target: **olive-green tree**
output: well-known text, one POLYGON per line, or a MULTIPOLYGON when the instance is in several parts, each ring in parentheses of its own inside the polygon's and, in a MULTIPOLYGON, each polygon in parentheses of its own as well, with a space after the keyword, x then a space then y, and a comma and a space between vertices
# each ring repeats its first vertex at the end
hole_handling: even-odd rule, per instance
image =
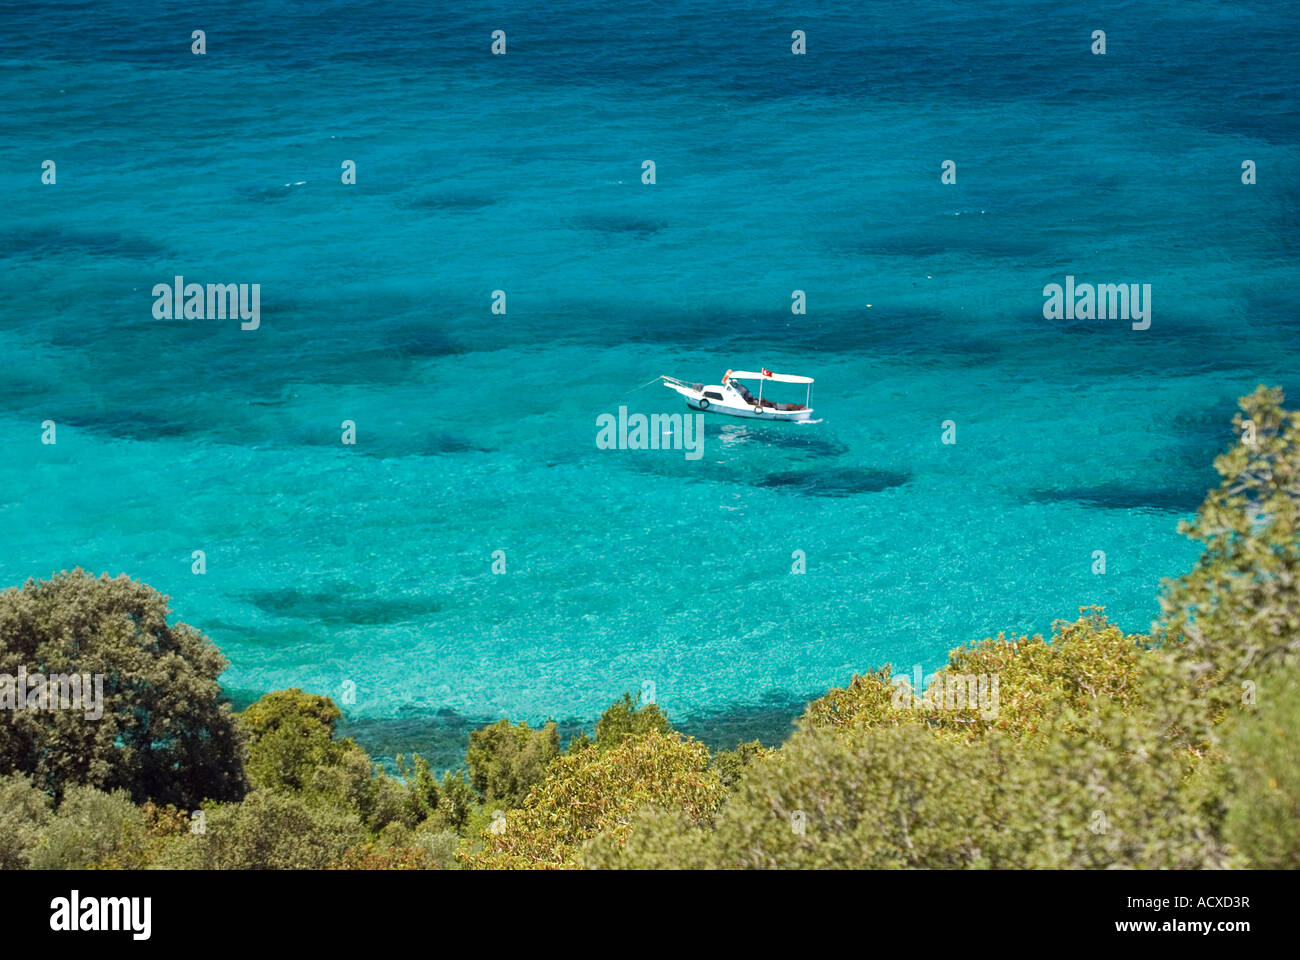
POLYGON ((938 735, 924 723, 838 727, 806 723, 780 750, 754 760, 715 815, 688 820, 673 809, 641 810, 612 832, 595 835, 579 857, 583 866, 613 868, 773 869, 924 869, 1205 868, 1235 865, 1229 850, 1220 842, 1190 796, 1175 744, 1159 740, 1147 719, 1101 701, 1084 716, 1064 716, 1056 729, 1029 742, 995 729, 974 740, 938 735))
POLYGON ((640 704, 626 691, 622 697, 605 710, 596 725, 594 744, 601 750, 617 745, 627 736, 639 736, 652 731, 665 734, 673 730, 667 717, 656 703, 640 704))
POLYGON ((537 730, 524 723, 512 726, 508 720, 503 720, 471 732, 466 756, 470 781, 486 802, 518 807, 530 789, 543 779, 547 765, 560 755, 560 740, 557 725, 549 721, 537 730))
MULTIPOLYGON (((102 717, 90 718, 80 709, 0 709, 0 769, 26 772, 40 788, 57 799, 72 784, 86 784, 106 790, 126 789, 138 803, 148 799, 193 808, 204 798, 233 799, 245 790, 237 728, 216 679, 228 663, 205 636, 185 623, 168 624, 168 599, 143 583, 125 577, 95 577, 78 569, 0 592, 0 677, 16 677, 20 670, 45 677, 80 674, 102 681, 102 717)), ((0 686, 0 700, 16 695, 12 684, 0 686)))
POLYGON ((644 806, 678 809, 689 823, 712 816, 726 791, 717 773, 709 768, 708 750, 699 742, 651 730, 639 736, 629 736, 605 750, 588 749, 562 756, 549 765, 545 779, 531 790, 521 810, 505 812, 482 832, 483 849, 462 854, 468 866, 488 868, 576 868, 582 843, 603 830, 618 842, 625 838, 630 815, 644 806))
POLYGON ((35 787, 25 774, 10 774, 0 778, 0 869, 9 870, 30 867, 30 854, 42 829, 52 816, 50 799, 47 794, 35 787))
POLYGON ((159 861, 159 866, 243 870, 274 869, 326 869, 342 862, 348 850, 362 846, 370 836, 356 811, 313 802, 293 792, 260 789, 252 791, 239 803, 205 805, 202 832, 185 837, 159 861))
POLYGON ((249 737, 245 767, 252 787, 292 792, 308 788, 319 768, 338 765, 355 744, 350 740, 335 740, 335 730, 342 713, 329 697, 310 694, 296 688, 267 693, 239 714, 239 721, 249 737))
POLYGON ((43 827, 35 844, 30 850, 30 867, 34 869, 83 869, 102 866, 141 867, 147 858, 148 839, 144 814, 125 790, 106 792, 82 785, 68 787, 56 813, 43 827))
POLYGON ((1160 633, 1172 656, 1185 668, 1185 682, 1194 686, 1215 719, 1250 702, 1250 689, 1272 673, 1300 662, 1300 414, 1283 409, 1284 395, 1280 389, 1261 387, 1240 401, 1241 411, 1232 420, 1237 440, 1214 464, 1223 482, 1208 495, 1194 519, 1179 528, 1206 548, 1191 572, 1164 584, 1160 633))
POLYGON ((1225 835, 1246 857, 1253 867, 1268 869, 1300 869, 1300 670, 1289 668, 1260 685, 1256 711, 1234 718, 1225 741, 1228 797, 1226 802, 1225 835))
POLYGON ((838 728, 877 727, 924 723, 941 739, 970 741, 997 730, 1018 739, 1041 740, 1058 728, 1066 710, 1085 717, 1092 706, 1104 699, 1123 711, 1139 710, 1144 701, 1144 675, 1153 665, 1149 636, 1128 634, 1106 619, 1102 608, 1084 607, 1077 621, 1055 621, 1050 644, 1041 636, 1008 638, 1005 634, 950 651, 949 660, 924 690, 914 690, 906 677, 892 677, 889 666, 854 677, 845 688, 834 688, 807 706, 803 720, 810 725, 838 728))
POLYGON ((794 734, 780 750, 754 761, 715 817, 689 820, 674 809, 640 812, 619 834, 607 833, 593 839, 580 860, 587 867, 726 869, 791 869, 936 867, 949 868, 998 865, 991 852, 998 835, 988 816, 999 780, 986 750, 938 741, 919 724, 843 729, 810 726, 794 734))
POLYGON ((251 785, 262 790, 293 794, 308 803, 329 806, 340 812, 355 812, 370 831, 378 832, 395 820, 413 827, 425 814, 412 792, 412 787, 387 776, 351 738, 337 739, 335 730, 342 713, 330 698, 294 689, 269 692, 237 716, 247 738, 246 768, 251 785))

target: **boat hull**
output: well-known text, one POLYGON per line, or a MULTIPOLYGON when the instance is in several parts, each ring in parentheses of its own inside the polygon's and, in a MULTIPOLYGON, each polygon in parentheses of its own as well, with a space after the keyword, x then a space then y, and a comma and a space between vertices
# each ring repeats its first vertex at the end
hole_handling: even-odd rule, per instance
POLYGON ((724 385, 707 385, 665 376, 660 378, 665 386, 681 395, 691 409, 748 419, 786 421, 806 421, 812 419, 813 409, 809 406, 799 406, 795 409, 783 409, 771 406, 756 406, 752 397, 744 397, 732 387, 724 385))
POLYGON ((748 405, 741 407, 702 398, 686 397, 687 407, 704 412, 716 413, 735 417, 762 420, 789 421, 801 421, 810 419, 813 413, 811 408, 789 411, 766 408, 759 409, 748 405))

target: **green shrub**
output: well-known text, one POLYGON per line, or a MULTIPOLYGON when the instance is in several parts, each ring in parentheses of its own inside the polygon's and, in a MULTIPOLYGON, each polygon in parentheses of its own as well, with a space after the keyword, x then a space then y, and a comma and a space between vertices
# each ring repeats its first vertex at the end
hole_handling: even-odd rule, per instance
POLYGON ((835 727, 875 727, 922 723, 942 739, 968 741, 995 730, 1020 739, 1041 739, 1058 726, 1064 711, 1084 713, 1103 699, 1128 710, 1141 707, 1142 671, 1152 658, 1146 648, 1150 639, 1142 635, 1126 635, 1097 608, 1083 608, 1084 615, 1074 622, 1056 621, 1050 644, 1040 636, 1008 639, 1003 633, 972 646, 955 648, 928 688, 913 697, 911 687, 892 677, 888 666, 871 673, 855 676, 847 687, 833 689, 807 707, 803 720, 811 725, 835 727), (946 699, 957 677, 980 678, 975 688, 961 684, 965 709, 957 709, 946 699))
POLYGON ((711 766, 718 774, 723 785, 729 789, 734 787, 744 773, 754 761, 774 753, 772 748, 765 747, 759 740, 738 744, 734 749, 719 751, 712 755, 711 766))
POLYGON ((0 592, 0 675, 15 676, 20 667, 46 676, 79 674, 102 677, 102 718, 87 719, 83 710, 0 710, 0 769, 29 774, 38 787, 58 799, 69 785, 84 784, 107 790, 127 789, 138 803, 148 799, 190 808, 205 798, 236 799, 244 790, 238 731, 216 679, 228 663, 202 633, 182 623, 168 624, 168 599, 146 585, 123 576, 97 578, 78 569, 0 592))
POLYGON ((1261 387, 1243 399, 1233 422, 1239 440, 1213 464, 1224 481, 1206 497, 1193 522, 1180 524, 1180 530, 1205 545, 1204 553, 1190 573, 1164 584, 1160 634, 1184 672, 1183 682, 1198 688, 1211 723, 1240 707, 1246 688, 1300 662, 1300 414, 1282 409, 1283 391, 1261 387))
POLYGON ((1067 715, 1059 728, 1031 746, 994 729, 972 743, 936 734, 923 725, 840 727, 807 725, 779 750, 752 763, 716 816, 689 821, 670 812, 641 810, 614 834, 596 837, 582 855, 582 863, 591 867, 728 869, 1063 868, 1199 868, 1231 866, 1233 861, 1190 800, 1173 745, 1158 742, 1146 721, 1103 703, 1087 717, 1067 715))
POLYGON ((503 718, 496 723, 472 732, 466 757, 470 782, 488 804, 502 804, 508 807, 519 806, 532 787, 543 779, 547 765, 560 755, 560 741, 556 723, 550 722, 535 730, 523 723, 513 726, 503 718))
POLYGON ((258 789, 297 794, 312 804, 322 804, 343 812, 354 811, 370 831, 377 831, 397 820, 411 827, 422 818, 422 811, 407 787, 389 777, 376 767, 362 748, 349 738, 335 739, 336 725, 342 714, 329 698, 294 689, 270 692, 251 705, 238 717, 248 739, 246 768, 251 785, 258 789))
POLYGON ((28 777, 22 774, 10 774, 0 778, 0 870, 22 869, 30 866, 30 853, 41 831, 52 817, 49 797, 33 785, 28 777))
POLYGON ((1227 802, 1225 836, 1247 857, 1253 867, 1268 869, 1300 869, 1300 672, 1292 668, 1259 688, 1257 713, 1237 719, 1227 739, 1227 780, 1231 791, 1227 802))
POLYGON ((458 868, 456 853, 460 839, 454 832, 424 826, 414 831, 393 822, 378 837, 348 849, 342 858, 332 869, 359 870, 417 870, 458 868))
POLYGON ((607 833, 594 840, 581 858, 585 866, 655 868, 676 866, 699 869, 838 868, 879 869, 918 866, 942 868, 996 866, 997 827, 987 816, 998 781, 996 764, 987 751, 939 741, 919 725, 843 729, 813 726, 796 733, 781 749, 752 763, 715 819, 696 818, 694 825, 672 812, 642 811, 623 836, 607 833))
POLYGON ((625 692, 620 700, 616 701, 603 713, 596 726, 594 744, 601 749, 607 749, 620 744, 625 737, 642 735, 652 732, 667 734, 673 729, 665 715, 655 703, 638 706, 630 694, 625 692))
POLYGON ((167 862, 185 862, 202 869, 254 870, 259 869, 325 869, 340 862, 349 848, 360 846, 369 838, 357 812, 311 803, 292 793, 262 789, 249 793, 241 803, 205 806, 204 833, 163 858, 167 862))
POLYGON ((549 766, 545 780, 532 789, 521 810, 506 813, 503 832, 487 830, 481 835, 483 850, 464 854, 469 865, 491 868, 576 868, 582 843, 604 830, 618 843, 625 839, 630 815, 645 805, 678 809, 690 823, 709 817, 715 811, 725 792, 718 774, 708 768, 708 750, 698 742, 651 730, 639 736, 631 736, 605 750, 589 749, 560 757, 549 766))
POLYGON ((248 735, 246 767, 250 783, 254 788, 296 791, 307 787, 311 778, 319 768, 338 764, 351 741, 335 741, 335 726, 342 713, 328 697, 309 694, 295 688, 267 693, 239 715, 239 722, 248 735))
POLYGON ((67 791, 53 818, 46 823, 30 853, 30 866, 34 869, 83 869, 95 867, 143 867, 147 861, 148 845, 145 817, 124 789, 107 793, 88 786, 71 786, 67 791))

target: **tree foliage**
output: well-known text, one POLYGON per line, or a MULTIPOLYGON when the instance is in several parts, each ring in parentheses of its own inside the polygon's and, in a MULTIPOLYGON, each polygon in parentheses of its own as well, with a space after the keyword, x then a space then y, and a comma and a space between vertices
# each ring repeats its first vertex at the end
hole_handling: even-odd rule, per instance
POLYGON ((121 868, 141 867, 147 860, 148 842, 145 815, 125 790, 106 792, 84 785, 69 787, 55 815, 45 824, 29 854, 31 869, 81 869, 110 866, 121 868))
POLYGON ((626 838, 631 813, 646 806, 676 809, 690 823, 712 816, 725 792, 717 773, 709 769, 708 751, 701 743, 651 729, 640 736, 628 736, 606 750, 589 749, 557 758, 548 769, 546 778, 531 790, 521 810, 508 814, 499 833, 490 827, 483 833, 484 850, 466 857, 471 865, 490 868, 576 868, 581 844, 602 830, 619 840, 626 838))
POLYGON ((193 868, 246 870, 269 869, 325 869, 342 861, 348 850, 361 845, 367 838, 367 832, 357 811, 312 802, 297 794, 260 788, 251 792, 239 803, 206 805, 203 833, 184 838, 180 862, 193 868))
POLYGON ((1225 835, 1248 859, 1253 866, 1270 869, 1300 869, 1300 671, 1292 667, 1261 687, 1258 710, 1235 721, 1227 739, 1229 797, 1226 804, 1225 835))
POLYGON ((803 719, 808 724, 838 728, 893 726, 923 722, 942 740, 972 741, 993 730, 1018 738, 1041 740, 1059 725, 1064 709, 1083 715, 1098 701, 1107 700, 1123 709, 1135 709, 1142 700, 1142 678, 1149 636, 1127 634, 1106 619, 1102 608, 1082 608, 1079 620, 1054 622, 1050 644, 1040 635, 1009 638, 1004 634, 951 651, 948 663, 924 690, 914 692, 906 678, 894 678, 888 665, 870 673, 854 676, 847 687, 833 689, 807 707, 803 719), (977 680, 956 685, 965 696, 960 704, 949 696, 958 677, 977 680))
POLYGON ((599 867, 726 869, 1065 868, 1196 868, 1230 866, 1232 857, 1188 799, 1184 777, 1168 746, 1162 749, 1145 721, 1102 701, 1085 716, 1069 716, 1032 748, 996 729, 973 742, 938 735, 923 723, 841 727, 807 724, 780 749, 753 762, 715 817, 689 820, 671 811, 641 811, 616 834, 596 837, 582 857, 583 865, 599 867))
POLYGON ((594 744, 598 749, 606 749, 618 745, 627 737, 640 736, 650 732, 669 733, 672 729, 667 717, 655 702, 639 706, 629 693, 625 692, 622 697, 606 709, 596 724, 594 744))
POLYGON ((8 870, 31 867, 30 855, 40 833, 52 816, 50 799, 47 794, 34 786, 25 774, 10 774, 0 778, 0 869, 8 870))
POLYGON ((335 740, 335 726, 342 713, 328 697, 309 694, 295 688, 267 693, 238 716, 248 735, 246 769, 252 786, 272 790, 302 790, 310 784, 318 768, 340 764, 353 742, 335 740))
POLYGON ((0 769, 27 773, 41 789, 58 799, 70 785, 85 784, 107 790, 126 789, 135 800, 195 806, 204 798, 232 799, 244 791, 238 732, 216 679, 228 663, 205 636, 184 623, 168 624, 168 599, 146 585, 123 576, 97 578, 78 569, 0 592, 0 675, 16 676, 20 668, 43 675, 82 674, 102 677, 102 718, 89 720, 82 710, 0 710, 0 769))
POLYGON ((532 787, 543 779, 547 765, 560 755, 560 740, 556 723, 550 722, 535 730, 524 723, 512 726, 508 720, 503 719, 494 724, 471 732, 466 756, 470 782, 487 803, 497 803, 512 807, 519 806, 532 787))
POLYGON ((378 831, 391 822, 401 821, 411 826, 421 818, 422 810, 407 788, 378 771, 364 750, 349 738, 336 739, 336 725, 342 714, 330 698, 306 693, 297 688, 269 693, 251 705, 238 717, 248 739, 246 767, 251 784, 258 789, 297 795, 306 801, 356 813, 369 830, 378 831))
POLYGON ((1206 546, 1202 556, 1189 574, 1165 584, 1159 635, 1187 669, 1188 679, 1204 693, 1209 709, 1221 712, 1242 704, 1243 691, 1275 672, 1297 664, 1300 656, 1300 413, 1284 410, 1282 390, 1262 386, 1240 401, 1241 410, 1232 421, 1238 441, 1213 464, 1223 481, 1205 499, 1193 521, 1180 525, 1181 530, 1206 546))

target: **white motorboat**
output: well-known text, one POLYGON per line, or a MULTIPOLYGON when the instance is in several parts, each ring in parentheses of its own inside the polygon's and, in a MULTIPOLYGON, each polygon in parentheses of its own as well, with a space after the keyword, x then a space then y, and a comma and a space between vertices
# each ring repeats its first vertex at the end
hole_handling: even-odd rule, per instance
POLYGON ((747 418, 789 421, 809 420, 814 412, 810 404, 813 378, 794 375, 777 374, 764 369, 759 373, 728 370, 719 385, 707 385, 682 380, 668 376, 660 376, 664 385, 685 397, 689 408, 747 418), (776 402, 763 396, 764 386, 773 382, 805 384, 807 388, 804 404, 776 402), (758 381, 757 396, 740 381, 758 381))

